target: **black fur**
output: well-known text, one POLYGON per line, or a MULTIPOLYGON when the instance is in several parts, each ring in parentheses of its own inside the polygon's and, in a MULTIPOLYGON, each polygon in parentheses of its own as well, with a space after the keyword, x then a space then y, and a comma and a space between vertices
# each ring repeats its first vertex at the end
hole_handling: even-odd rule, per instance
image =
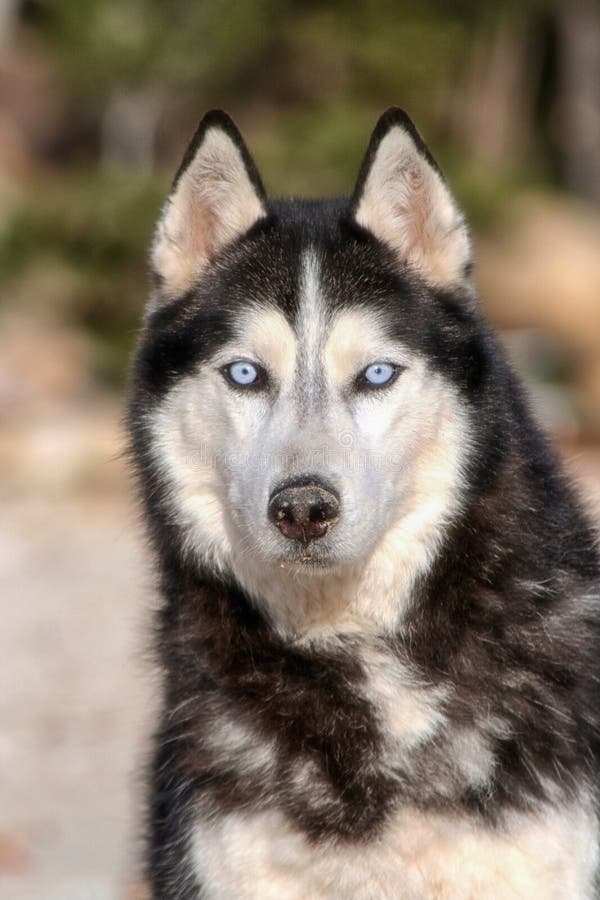
MULTIPOLYGON (((534 809, 555 791, 566 798, 597 783, 600 760, 598 681, 600 674, 600 616, 598 604, 578 598, 598 594, 598 555, 594 536, 549 446, 532 419, 515 377, 467 287, 450 292, 434 289, 400 266, 388 250, 353 222, 356 200, 268 202, 266 218, 222 254, 195 289, 148 319, 135 362, 129 420, 135 461, 161 576, 164 601, 157 644, 165 676, 164 711, 152 777, 149 868, 157 899, 199 897, 185 862, 186 826, 194 806, 202 802, 207 814, 278 807, 311 838, 361 842, 378 832, 391 808, 408 802, 421 808, 461 810, 493 824, 506 809, 534 809), (474 727, 488 739, 496 763, 491 783, 480 793, 465 781, 452 758, 451 733, 418 746, 390 772, 378 764, 382 739, 373 709, 356 689, 365 677, 352 638, 332 650, 299 649, 279 638, 234 581, 202 569, 183 555, 180 528, 165 509, 165 487, 148 454, 147 416, 170 388, 229 338, 234 311, 254 297, 278 305, 292 323, 298 309, 298 262, 302 248, 317 247, 330 306, 369 304, 380 308, 391 332, 420 353, 457 386, 475 422, 466 503, 448 530, 433 569, 417 584, 416 599, 400 632, 380 643, 419 672, 423 683, 452 685, 445 709, 454 727, 474 727), (233 716, 276 745, 277 778, 243 774, 222 761, 206 740, 217 708, 225 704, 233 716), (329 801, 317 803, 290 780, 290 769, 301 759, 312 760, 329 801)), ((395 111, 376 130, 358 182, 359 194, 380 138, 401 114, 395 111)), ((257 190, 263 187, 244 148, 257 190)), ((432 161, 422 139, 413 133, 421 152, 432 161)), ((203 124, 184 163, 191 161, 203 124)))

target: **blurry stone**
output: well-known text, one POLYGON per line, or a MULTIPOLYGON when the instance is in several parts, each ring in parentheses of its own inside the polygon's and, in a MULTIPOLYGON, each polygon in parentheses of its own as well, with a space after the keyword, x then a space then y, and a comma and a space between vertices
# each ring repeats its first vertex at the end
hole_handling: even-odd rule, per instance
POLYGON ((4 420, 0 432, 0 469, 9 476, 2 479, 2 494, 10 497, 26 489, 50 497, 84 491, 103 492, 118 489, 126 480, 123 436, 120 425, 121 406, 97 398, 91 403, 51 404, 46 408, 24 409, 24 415, 4 420))
POLYGON ((137 882, 126 886, 122 900, 152 900, 149 885, 145 882, 137 882))
POLYGON ((27 872, 30 868, 30 857, 24 845, 17 835, 4 831, 0 831, 0 874, 5 875, 17 875, 27 872))
POLYGON ((3 495, 11 495, 27 486, 46 495, 81 489, 104 490, 122 482, 124 476, 123 439, 120 425, 121 401, 100 393, 95 385, 91 369, 92 350, 89 339, 84 335, 39 317, 22 316, 12 310, 0 318, 0 470, 9 475, 2 487, 3 495))
POLYGON ((563 345, 546 332, 534 328, 504 331, 502 335, 503 343, 512 361, 523 379, 534 413, 537 419, 563 440, 576 438, 580 429, 578 413, 574 406, 572 392, 565 383, 567 373, 570 369, 570 361, 563 345))
POLYGON ((583 410, 585 415, 590 417, 591 423, 595 430, 600 430, 599 426, 600 414, 600 354, 596 357, 587 359, 585 365, 578 366, 576 388, 578 395, 584 398, 585 404, 583 410))
POLYGON ((600 433, 599 373, 600 369, 600 209, 569 198, 530 195, 516 200, 496 233, 479 240, 476 250, 478 265, 476 277, 486 312, 500 329, 541 328, 562 344, 569 355, 573 386, 584 426, 600 433))
POLYGON ((14 408, 22 408, 24 404, 41 403, 58 398, 69 398, 80 397, 88 392, 92 385, 91 367, 92 351, 89 339, 83 334, 40 319, 8 312, 0 319, 0 407, 4 415, 14 408))

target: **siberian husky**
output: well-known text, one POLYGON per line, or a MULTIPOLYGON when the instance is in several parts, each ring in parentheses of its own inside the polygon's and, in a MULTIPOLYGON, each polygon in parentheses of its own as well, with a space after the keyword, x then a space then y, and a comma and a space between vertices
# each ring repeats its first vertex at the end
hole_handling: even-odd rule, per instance
POLYGON ((375 129, 350 200, 270 200, 238 130, 225 113, 214 110, 203 119, 183 160, 157 230, 152 252, 154 284, 134 365, 129 421, 133 454, 161 579, 163 602, 157 643, 164 674, 164 699, 151 776, 147 871, 157 900, 316 900, 334 898, 421 900, 589 900, 597 896, 600 727, 600 616, 598 556, 593 533, 527 404, 517 380, 480 310, 470 277, 472 265, 468 230, 441 172, 407 114, 395 108, 384 114, 375 129))

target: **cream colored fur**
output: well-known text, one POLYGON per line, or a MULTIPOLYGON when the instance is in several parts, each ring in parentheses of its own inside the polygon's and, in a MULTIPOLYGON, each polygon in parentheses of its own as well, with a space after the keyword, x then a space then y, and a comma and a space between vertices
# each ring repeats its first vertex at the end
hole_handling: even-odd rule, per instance
POLYGON ((278 812, 266 812, 253 815, 240 813, 196 825, 191 838, 191 856, 195 872, 213 900, 405 900, 594 900, 593 875, 597 863, 596 820, 583 804, 563 809, 544 808, 537 816, 511 814, 501 826, 493 830, 468 820, 404 807, 391 816, 381 834, 360 845, 324 843, 313 845, 278 812))
POLYGON ((441 176, 419 152, 411 135, 397 124, 382 139, 366 181, 356 214, 356 222, 371 231, 394 251, 402 263, 406 263, 432 284, 442 286, 457 284, 463 280, 466 266, 470 259, 470 244, 464 220, 441 176))
MULTIPOLYGON (((161 299, 172 299, 184 293, 195 283, 204 268, 221 248, 247 231, 257 220, 265 215, 264 207, 250 180, 240 151, 231 139, 222 129, 216 127, 208 129, 192 161, 181 176, 166 206, 159 224, 152 251, 153 270, 162 278, 161 299)), ((157 296, 150 309, 160 300, 157 296)))

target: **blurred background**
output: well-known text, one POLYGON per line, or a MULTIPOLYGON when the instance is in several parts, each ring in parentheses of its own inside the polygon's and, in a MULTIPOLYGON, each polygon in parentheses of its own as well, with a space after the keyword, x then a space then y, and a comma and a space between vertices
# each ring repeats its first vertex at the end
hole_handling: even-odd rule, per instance
POLYGON ((131 900, 144 896, 137 872, 140 771, 156 690, 146 658, 153 582, 122 454, 121 417, 129 356, 148 286, 147 245, 172 175, 202 112, 221 105, 237 119, 272 194, 308 194, 350 192, 373 123, 389 104, 407 108, 446 172, 473 226, 477 258, 476 277, 486 308, 528 384, 539 417, 550 428, 593 511, 600 511, 600 8, 594 0, 497 2, 424 0, 349 0, 324 4, 301 0, 0 0, 0 460, 1 470, 0 575, 4 608, 0 642, 0 895, 11 900, 131 900))

